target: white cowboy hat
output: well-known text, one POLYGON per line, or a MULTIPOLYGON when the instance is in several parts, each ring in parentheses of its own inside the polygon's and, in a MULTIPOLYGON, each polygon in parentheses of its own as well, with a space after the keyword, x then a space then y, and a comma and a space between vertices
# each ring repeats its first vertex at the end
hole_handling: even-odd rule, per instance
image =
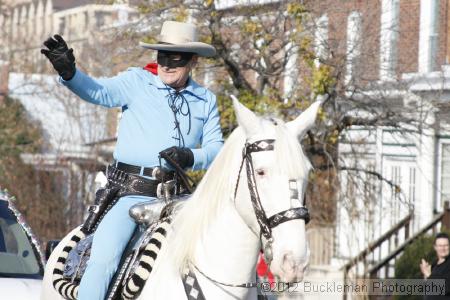
POLYGON ((210 57, 214 56, 216 52, 215 48, 208 44, 202 42, 198 42, 198 37, 196 28, 193 24, 171 21, 165 21, 162 26, 160 35, 157 36, 158 42, 157 44, 151 44, 140 42, 140 46, 148 49, 181 52, 189 52, 198 54, 199 56, 210 57))

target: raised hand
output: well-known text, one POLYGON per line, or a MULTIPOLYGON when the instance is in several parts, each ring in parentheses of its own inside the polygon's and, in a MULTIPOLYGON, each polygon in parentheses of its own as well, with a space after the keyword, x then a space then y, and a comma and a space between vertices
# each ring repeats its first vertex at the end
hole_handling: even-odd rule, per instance
POLYGON ((425 259, 421 259, 420 268, 421 271, 424 276, 424 278, 428 278, 431 274, 431 266, 425 259))
POLYGON ((74 76, 76 71, 75 62, 75 58, 73 54, 73 48, 69 49, 65 41, 61 36, 56 34, 52 37, 48 38, 43 44, 48 49, 41 49, 41 53, 45 55, 49 60, 52 64, 55 69, 61 77, 65 80, 70 80, 74 76))

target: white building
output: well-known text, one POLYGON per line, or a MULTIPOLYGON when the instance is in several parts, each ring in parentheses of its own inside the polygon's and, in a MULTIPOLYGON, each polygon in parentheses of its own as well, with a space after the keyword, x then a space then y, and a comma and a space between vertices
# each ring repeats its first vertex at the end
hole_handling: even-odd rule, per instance
POLYGON ((2 68, 9 67, 9 76, 3 76, 2 89, 6 89, 9 96, 19 100, 33 119, 38 120, 44 131, 45 147, 40 154, 26 154, 21 157, 25 162, 36 166, 39 170, 54 171, 57 177, 62 177, 67 183, 65 190, 67 201, 74 201, 79 204, 78 214, 79 222, 83 217, 80 213, 94 197, 95 187, 104 183, 97 175, 111 161, 117 123, 117 109, 109 110, 84 102, 57 82, 58 77, 48 61, 40 52, 43 42, 54 33, 62 34, 69 46, 75 48, 77 59, 77 65, 95 72, 95 55, 104 55, 105 49, 101 49, 95 53, 89 53, 89 45, 94 44, 96 32, 109 33, 134 21, 140 16, 137 10, 131 8, 125 3, 107 5, 94 4, 98 1, 24 0, 24 1, 7 1, 0 13, 0 43, 4 46, 0 47, 0 58, 2 68), (112 141, 109 143, 96 143, 99 141, 112 141))
POLYGON ((0 41, 3 46, 0 51, 0 59, 11 62, 11 71, 18 72, 41 72, 48 69, 47 64, 39 51, 42 47, 42 43, 53 34, 61 34, 72 47, 81 49, 83 44, 89 41, 95 31, 103 30, 115 26, 120 26, 137 19, 139 15, 136 9, 132 9, 125 3, 109 5, 97 4, 97 1, 85 0, 80 1, 68 0, 25 0, 23 1, 10 1, 5 4, 6 8, 0 14, 0 41))

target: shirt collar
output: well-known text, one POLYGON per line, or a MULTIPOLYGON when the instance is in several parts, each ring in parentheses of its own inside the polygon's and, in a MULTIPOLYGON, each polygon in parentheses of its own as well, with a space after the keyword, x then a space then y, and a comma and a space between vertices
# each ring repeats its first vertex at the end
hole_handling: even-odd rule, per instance
MULTIPOLYGON (((182 90, 180 91, 182 92, 186 92, 192 95, 201 100, 206 101, 207 101, 206 97, 207 89, 201 86, 190 77, 189 77, 187 86, 182 90)), ((152 77, 149 83, 153 85, 159 89, 165 89, 169 91, 174 91, 174 89, 164 84, 158 75, 148 74, 152 77)))

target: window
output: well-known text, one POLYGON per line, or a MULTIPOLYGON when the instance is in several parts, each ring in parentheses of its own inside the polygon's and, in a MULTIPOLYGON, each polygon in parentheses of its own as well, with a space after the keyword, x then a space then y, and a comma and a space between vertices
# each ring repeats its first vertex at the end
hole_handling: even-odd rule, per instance
POLYGON ((19 20, 18 9, 17 7, 13 10, 12 19, 12 32, 11 30, 12 39, 14 40, 18 38, 17 36, 18 32, 19 24, 18 25, 19 20))
POLYGON ((347 27, 347 54, 346 73, 345 82, 350 83, 355 75, 355 68, 358 64, 357 60, 361 53, 361 16, 359 12, 353 12, 348 16, 347 27))
POLYGON ((320 65, 320 60, 322 60, 326 58, 327 54, 328 30, 328 18, 325 14, 317 20, 316 24, 317 28, 316 29, 314 39, 314 44, 315 52, 317 57, 316 62, 316 66, 320 65))
MULTIPOLYGON (((238 64, 240 64, 240 55, 239 55, 241 48, 239 44, 238 43, 234 43, 230 48, 230 57, 238 64)), ((233 82, 232 78, 230 75, 229 77, 229 82, 232 86, 233 82)))
POLYGON ((2 44, 6 44, 5 38, 6 34, 6 32, 8 29, 5 23, 6 23, 4 15, 0 12, 0 41, 2 41, 2 44))
POLYGON ((438 66, 436 62, 438 49, 439 27, 439 0, 421 0, 420 5, 420 17, 419 58, 419 72, 428 72, 437 70, 438 66))
POLYGON ((450 201, 450 144, 442 144, 441 165, 441 179, 440 177, 441 183, 441 191, 440 189, 441 197, 441 203, 444 203, 446 201, 450 201))
POLYGON ((9 210, 7 201, 0 200, 0 277, 13 277, 36 278, 41 278, 41 273, 42 271, 35 251, 29 239, 22 226, 18 223, 16 218, 13 213, 9 210))
POLYGON ((416 199, 416 168, 414 167, 410 167, 409 170, 409 196, 408 194, 409 203, 415 203, 416 199))
POLYGON ((294 85, 298 80, 298 68, 296 64, 298 57, 298 47, 297 47, 291 43, 287 43, 285 51, 286 49, 288 56, 284 72, 284 96, 288 99, 291 95, 294 89, 294 85))
MULTIPOLYGON (((264 60, 263 55, 260 51, 261 47, 263 46, 264 40, 262 39, 257 39, 255 45, 256 43, 256 49, 255 58, 258 58, 259 56, 259 62, 257 59, 256 68, 262 70, 266 70, 267 66, 264 60)), ((262 74, 259 73, 261 72, 255 71, 255 81, 257 84, 258 86, 258 82, 262 74)))
POLYGON ((204 64, 203 67, 203 74, 204 76, 203 81, 203 85, 208 88, 211 88, 213 85, 215 78, 214 79, 215 72, 212 65, 206 64, 204 64))
POLYGON ((280 1, 278 0, 215 0, 215 5, 217 9, 226 9, 231 8, 235 6, 242 6, 259 5, 271 3, 280 1))
POLYGON ((380 80, 393 80, 395 77, 395 73, 397 62, 397 43, 398 39, 399 17, 399 0, 382 0, 381 25, 380 50, 380 80))
POLYGON ((431 3, 432 7, 431 8, 431 20, 430 43, 430 56, 429 67, 430 71, 436 71, 438 67, 437 60, 437 55, 439 44, 438 46, 439 38, 439 4, 436 0, 432 0, 431 3))

